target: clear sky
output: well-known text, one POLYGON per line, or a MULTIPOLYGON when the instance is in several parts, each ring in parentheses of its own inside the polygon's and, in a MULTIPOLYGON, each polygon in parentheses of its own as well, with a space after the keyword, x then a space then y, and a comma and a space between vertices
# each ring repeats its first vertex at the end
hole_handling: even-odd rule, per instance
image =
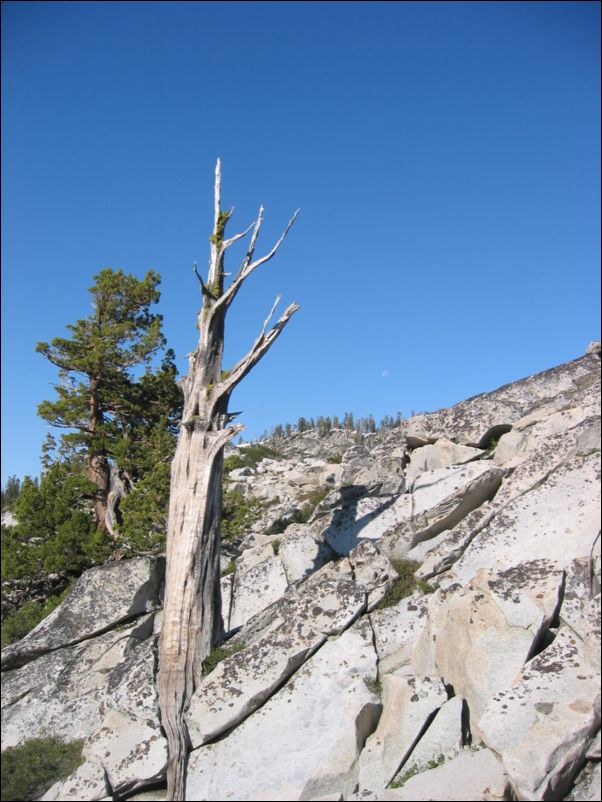
POLYGON ((444 3, 376 2, 2 2, 2 477, 38 473, 40 447, 48 428, 35 414, 39 401, 54 397, 56 370, 34 351, 37 341, 65 335, 65 325, 91 313, 88 289, 99 269, 120 267, 140 277, 151 268, 161 273, 163 326, 182 373, 197 337, 195 321, 200 299, 191 264, 207 265, 215 157, 223 158, 223 204, 236 206, 232 231, 247 227, 261 202, 267 209, 262 244, 267 251, 295 207, 302 213, 276 259, 246 282, 228 318, 226 361, 235 360, 250 347, 277 293, 302 305, 277 343, 236 392, 231 407, 242 411, 248 439, 276 423, 325 414, 382 415, 435 409, 581 355, 589 341, 600 336, 600 5, 596 2, 444 3))

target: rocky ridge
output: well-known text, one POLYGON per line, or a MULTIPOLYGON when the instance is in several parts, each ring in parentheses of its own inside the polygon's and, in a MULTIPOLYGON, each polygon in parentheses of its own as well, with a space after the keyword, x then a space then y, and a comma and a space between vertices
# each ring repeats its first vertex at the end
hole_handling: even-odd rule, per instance
MULTIPOLYGON (((224 555, 224 569, 233 558, 236 570, 221 579, 227 637, 220 663, 201 681, 186 715, 192 744, 186 792, 189 800, 243 800, 600 799, 600 345, 579 359, 436 412, 413 417, 400 428, 365 436, 359 445, 353 432, 302 433, 278 444, 282 457, 230 472, 229 487, 265 503, 262 515, 224 555), (408 560, 414 561, 418 581, 409 596, 390 602, 408 560), (299 509, 323 496, 306 522, 299 522, 299 509)), ((155 687, 157 634, 160 628, 163 560, 141 557, 92 569, 82 576, 70 596, 29 635, 2 651, 2 748, 44 735, 85 739, 82 764, 72 776, 50 788, 44 800, 164 799, 166 748, 159 720, 155 687)))

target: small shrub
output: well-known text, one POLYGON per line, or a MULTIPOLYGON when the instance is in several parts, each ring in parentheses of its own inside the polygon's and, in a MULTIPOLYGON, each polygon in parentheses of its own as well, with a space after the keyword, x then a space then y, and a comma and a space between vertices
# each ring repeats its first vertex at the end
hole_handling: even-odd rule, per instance
POLYGON ((429 586, 425 580, 416 578, 415 573, 421 564, 417 562, 409 560, 391 560, 392 564, 399 575, 378 605, 376 609, 381 609, 393 606, 402 599, 410 595, 418 588, 424 593, 428 593, 433 592, 433 588, 429 586))
POLYGON ((419 773, 436 768, 445 762, 445 755, 440 753, 437 758, 429 760, 425 766, 414 765, 409 769, 396 777, 389 785, 390 788, 400 788, 412 777, 419 773))
POLYGON ((1 802, 16 800, 37 800, 56 782, 69 776, 83 761, 81 754, 84 740, 78 740, 66 743, 55 737, 28 740, 19 746, 9 748, 2 752, 1 802))
POLYGON ((441 765, 445 762, 445 755, 441 753, 438 757, 427 762, 427 769, 432 769, 436 768, 441 765))
POLYGON ((275 555, 278 555, 280 547, 281 542, 280 538, 276 538, 272 541, 272 545, 273 549, 275 555))
POLYGON ((332 455, 326 460, 330 463, 335 464, 341 464, 343 459, 343 455, 341 453, 337 453, 332 455))
POLYGON ((394 789, 402 787, 410 778, 414 776, 419 772, 419 768, 416 765, 401 774, 390 783, 389 787, 394 789))
POLYGON ((238 453, 236 453, 224 458, 223 465, 223 473, 225 479, 232 470, 244 467, 244 462, 238 453))
POLYGON ((231 560, 227 566, 220 572, 220 576, 223 577, 231 574, 235 572, 236 568, 236 564, 234 560, 231 560))
POLYGON ((242 649, 243 645, 231 645, 233 646, 219 645, 221 646, 214 647, 203 663, 202 673, 204 677, 212 672, 220 662, 236 653, 242 649))
POLYGON ((365 684, 370 691, 379 696, 381 696, 382 692, 382 684, 378 676, 374 678, 370 677, 364 678, 365 684))
POLYGON ((307 522, 320 502, 331 492, 331 488, 317 488, 302 494, 298 497, 298 501, 303 501, 307 502, 297 511, 296 510, 294 522, 303 523, 307 522))
POLYGON ((248 528, 259 518, 264 507, 263 501, 254 497, 247 498, 239 490, 230 490, 224 493, 221 523, 221 535, 225 540, 243 535, 248 528))
POLYGON ((423 578, 418 578, 420 579, 416 579, 416 583, 419 590, 424 594, 429 594, 434 592, 435 588, 429 584, 427 580, 423 578))
POLYGON ((282 456, 279 452, 274 449, 260 443, 254 444, 246 445, 238 449, 236 453, 230 455, 224 459, 224 473, 227 475, 232 469, 247 467, 253 468, 261 461, 266 458, 281 460, 282 456))

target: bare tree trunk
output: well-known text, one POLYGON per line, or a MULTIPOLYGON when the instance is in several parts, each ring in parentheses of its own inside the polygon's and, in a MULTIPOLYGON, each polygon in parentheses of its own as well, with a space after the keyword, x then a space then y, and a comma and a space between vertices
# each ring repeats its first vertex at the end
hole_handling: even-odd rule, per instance
MULTIPOLYGON (((95 484, 97 489, 94 498, 95 525, 98 529, 107 529, 107 502, 111 481, 111 471, 109 462, 106 455, 92 452, 88 459, 88 479, 95 484)), ((88 419, 88 431, 93 435, 97 432, 98 425, 103 420, 98 400, 97 389, 98 379, 94 378, 91 381, 90 397, 88 403, 89 410, 88 419)))
POLYGON ((221 169, 218 159, 215 176, 215 213, 208 279, 206 285, 194 267, 201 288, 202 306, 198 320, 200 335, 196 350, 189 355, 189 374, 183 382, 184 406, 178 444, 172 465, 167 543, 167 569, 163 621, 160 640, 158 689, 162 723, 168 740, 168 800, 183 800, 185 793, 185 772, 189 743, 184 712, 201 677, 202 664, 213 646, 223 638, 219 568, 223 446, 243 429, 242 425, 230 425, 233 415, 228 414, 228 403, 233 389, 265 354, 299 306, 291 304, 272 328, 266 332, 275 304, 250 350, 230 371, 222 371, 225 315, 243 281, 257 268, 273 257, 295 219, 296 213, 269 254, 253 261, 255 247, 263 217, 263 208, 248 230, 224 240, 224 229, 232 212, 223 212, 220 205, 221 169), (228 287, 224 289, 224 254, 228 247, 252 230, 250 243, 238 272, 228 287))

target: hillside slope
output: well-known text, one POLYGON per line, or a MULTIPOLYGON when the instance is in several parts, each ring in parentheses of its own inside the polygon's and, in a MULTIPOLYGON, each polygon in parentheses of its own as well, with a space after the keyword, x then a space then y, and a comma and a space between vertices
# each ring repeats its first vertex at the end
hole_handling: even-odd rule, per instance
MULTIPOLYGON (((196 691, 187 714, 192 749, 188 769, 188 800, 371 800, 600 799, 600 359, 598 346, 581 358, 436 412, 415 416, 396 429, 367 436, 358 444, 353 432, 302 433, 274 444, 280 455, 229 472, 228 488, 246 499, 261 499, 254 522, 224 546, 222 590, 228 639, 196 691)), ((92 569, 82 576, 70 596, 30 634, 2 651, 2 749, 45 734, 85 740, 81 767, 42 797, 49 800, 163 799, 166 748, 159 721, 155 687, 156 643, 161 621, 162 559, 141 557, 92 569)))

